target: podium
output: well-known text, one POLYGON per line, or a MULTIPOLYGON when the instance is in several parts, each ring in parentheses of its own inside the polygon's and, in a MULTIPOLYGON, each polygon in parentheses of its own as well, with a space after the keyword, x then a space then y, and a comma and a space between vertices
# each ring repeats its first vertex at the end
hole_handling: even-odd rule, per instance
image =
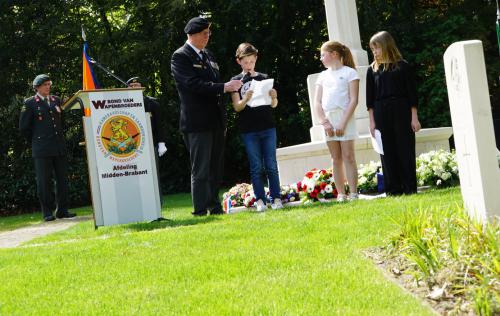
POLYGON ((150 114, 145 112, 142 88, 119 88, 102 90, 87 90, 79 91, 62 106, 63 110, 72 110, 77 109, 82 111, 84 131, 95 227, 144 221, 151 221, 161 218, 161 210, 157 169, 152 133, 150 114))

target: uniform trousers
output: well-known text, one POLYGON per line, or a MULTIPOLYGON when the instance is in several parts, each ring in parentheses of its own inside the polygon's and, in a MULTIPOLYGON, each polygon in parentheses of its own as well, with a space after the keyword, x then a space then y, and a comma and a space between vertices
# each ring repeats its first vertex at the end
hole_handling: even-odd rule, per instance
POLYGON ((68 212, 68 182, 67 161, 65 156, 51 156, 49 157, 38 157, 34 158, 34 162, 36 174, 37 190, 42 212, 44 217, 52 215, 54 205, 53 184, 52 180, 55 175, 56 187, 56 200, 57 202, 56 211, 60 213, 68 212))
POLYGON ((416 193, 417 189, 416 172, 415 147, 415 134, 411 127, 411 108, 405 98, 395 98, 384 101, 375 102, 374 115, 376 127, 381 133, 384 155, 381 155, 382 166, 383 170, 385 192, 389 195, 396 195, 416 193))
POLYGON ((225 132, 221 129, 211 131, 184 133, 184 141, 190 155, 191 169, 191 190, 194 212, 198 214, 205 214, 207 210, 221 212, 222 208, 219 197, 219 186, 222 180, 223 174, 223 165, 225 132))

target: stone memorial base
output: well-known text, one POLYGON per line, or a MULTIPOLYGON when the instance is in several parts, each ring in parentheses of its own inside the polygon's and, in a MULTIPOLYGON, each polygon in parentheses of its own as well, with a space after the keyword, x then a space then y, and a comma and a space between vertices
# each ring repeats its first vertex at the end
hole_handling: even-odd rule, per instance
MULTIPOLYGON (((331 158, 325 141, 316 141, 277 149, 277 159, 280 176, 280 182, 282 185, 289 184, 302 180, 306 172, 314 168, 331 168, 331 158)), ((449 139, 452 134, 452 127, 442 127, 436 128, 423 129, 416 134, 416 150, 417 156, 422 153, 440 149, 449 150, 449 139)), ((357 139, 355 145, 355 152, 357 164, 364 164, 373 161, 379 161, 381 157, 372 149, 371 138, 369 134, 363 134, 357 139)))

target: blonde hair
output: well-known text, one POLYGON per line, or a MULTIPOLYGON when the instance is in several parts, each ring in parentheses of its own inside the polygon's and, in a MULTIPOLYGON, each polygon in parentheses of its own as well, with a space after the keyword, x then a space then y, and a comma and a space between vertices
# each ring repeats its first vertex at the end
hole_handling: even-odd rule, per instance
POLYGON ((384 70, 397 69, 398 67, 398 62, 403 59, 401 54, 396 45, 394 38, 386 31, 380 31, 372 36, 369 43, 370 47, 380 47, 382 55, 380 62, 375 59, 371 66, 374 71, 378 71, 380 65, 384 65, 384 70))
POLYGON ((252 44, 248 43, 244 42, 246 43, 241 43, 238 47, 235 54, 237 59, 240 60, 245 57, 250 56, 256 56, 258 55, 258 51, 252 44))
POLYGON ((340 55, 342 64, 351 68, 355 69, 355 65, 353 57, 351 52, 349 48, 339 42, 335 41, 328 41, 324 43, 323 43, 321 47, 321 51, 326 51, 332 53, 332 52, 336 52, 340 55))

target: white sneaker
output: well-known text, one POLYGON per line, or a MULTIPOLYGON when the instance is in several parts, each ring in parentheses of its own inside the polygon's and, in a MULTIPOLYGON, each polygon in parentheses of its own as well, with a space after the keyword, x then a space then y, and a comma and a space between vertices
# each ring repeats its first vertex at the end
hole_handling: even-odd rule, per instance
POLYGON ((345 194, 343 194, 339 193, 337 196, 337 197, 336 201, 339 202, 346 202, 347 200, 347 198, 345 194))
POLYGON ((275 198, 273 201, 273 202, 271 206, 273 210, 280 209, 284 208, 283 207, 282 202, 280 198, 275 198))
POLYGON ((350 193, 349 195, 349 199, 350 201, 354 201, 359 199, 359 197, 358 193, 350 193))
POLYGON ((267 207, 267 206, 263 201, 259 199, 255 203, 256 207, 256 211, 258 212, 262 212, 266 211, 267 207))

